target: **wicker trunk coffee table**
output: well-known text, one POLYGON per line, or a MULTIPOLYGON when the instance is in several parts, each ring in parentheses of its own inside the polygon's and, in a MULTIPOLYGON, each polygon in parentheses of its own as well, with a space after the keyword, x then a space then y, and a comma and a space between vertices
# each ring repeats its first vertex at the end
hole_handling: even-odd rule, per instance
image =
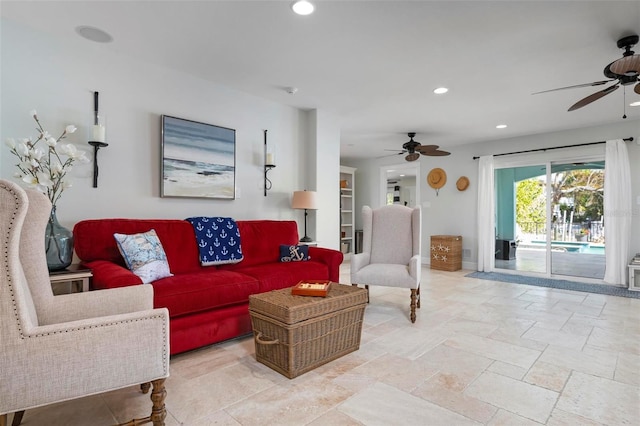
POLYGON ((366 289, 335 283, 331 283, 328 295, 324 297, 297 296, 291 294, 291 287, 250 296, 249 307, 254 335, 256 356, 257 360, 289 378, 293 378, 358 349, 360 344, 362 324, 367 298, 366 289))

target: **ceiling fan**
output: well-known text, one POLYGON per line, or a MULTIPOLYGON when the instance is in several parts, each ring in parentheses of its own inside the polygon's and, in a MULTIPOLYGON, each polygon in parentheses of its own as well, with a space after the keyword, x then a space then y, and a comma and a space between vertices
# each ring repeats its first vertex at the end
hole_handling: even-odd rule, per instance
POLYGON ((604 85, 611 82, 616 82, 614 84, 600 91, 594 93, 580 100, 570 107, 567 111, 573 111, 583 107, 611 93, 616 90, 621 86, 627 86, 635 84, 634 92, 640 95, 640 54, 636 54, 630 49, 639 42, 639 35, 629 35, 618 40, 617 43, 618 48, 625 49, 623 57, 607 65, 604 69, 604 74, 609 80, 598 81, 591 83, 581 84, 554 89, 533 93, 538 94, 568 89, 604 85))
POLYGON ((402 145, 402 150, 395 155, 402 155, 406 153, 405 160, 410 162, 417 160, 420 156, 420 154, 427 156, 446 156, 451 154, 445 151, 439 150, 439 145, 423 145, 418 142, 413 140, 416 134, 415 132, 410 132, 407 134, 410 140, 402 145))

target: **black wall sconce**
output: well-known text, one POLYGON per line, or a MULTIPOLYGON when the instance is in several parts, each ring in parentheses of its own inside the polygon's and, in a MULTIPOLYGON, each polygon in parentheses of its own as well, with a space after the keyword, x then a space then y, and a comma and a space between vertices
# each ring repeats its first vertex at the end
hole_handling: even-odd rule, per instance
POLYGON ((92 128, 92 139, 88 143, 94 147, 94 154, 93 158, 94 162, 93 184, 93 188, 97 188, 98 184, 98 163, 97 159, 98 149, 106 147, 109 145, 105 142, 106 138, 106 128, 104 120, 104 117, 100 117, 98 113, 98 92, 94 92, 94 124, 92 128))
POLYGON ((276 167, 275 162, 275 155, 273 151, 268 149, 267 140, 267 130, 264 130, 264 156, 265 160, 264 167, 264 196, 267 197, 267 191, 272 188, 272 182, 269 180, 267 175, 270 170, 276 167))

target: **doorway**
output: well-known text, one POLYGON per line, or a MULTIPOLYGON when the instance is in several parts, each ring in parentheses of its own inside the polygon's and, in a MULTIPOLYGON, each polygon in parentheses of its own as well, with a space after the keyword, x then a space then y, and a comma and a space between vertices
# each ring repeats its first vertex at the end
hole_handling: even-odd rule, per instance
POLYGON ((420 169, 419 164, 411 163, 404 163, 393 165, 381 166, 380 171, 380 205, 395 204, 405 205, 412 208, 420 205, 420 169))

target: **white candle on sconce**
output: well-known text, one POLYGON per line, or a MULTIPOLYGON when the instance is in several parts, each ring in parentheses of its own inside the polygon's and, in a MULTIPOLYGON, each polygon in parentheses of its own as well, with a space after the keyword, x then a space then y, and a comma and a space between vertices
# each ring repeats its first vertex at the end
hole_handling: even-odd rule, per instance
POLYGON ((270 146, 265 146, 265 164, 269 166, 276 166, 276 149, 275 145, 268 145, 270 146))
POLYGON ((106 129, 104 125, 99 124, 93 126, 93 136, 92 140, 94 141, 101 142, 105 142, 106 140, 106 129))
POLYGON ((92 136, 91 140, 98 142, 107 142, 107 126, 105 126, 105 121, 104 116, 97 116, 98 123, 93 125, 92 132, 92 136))

